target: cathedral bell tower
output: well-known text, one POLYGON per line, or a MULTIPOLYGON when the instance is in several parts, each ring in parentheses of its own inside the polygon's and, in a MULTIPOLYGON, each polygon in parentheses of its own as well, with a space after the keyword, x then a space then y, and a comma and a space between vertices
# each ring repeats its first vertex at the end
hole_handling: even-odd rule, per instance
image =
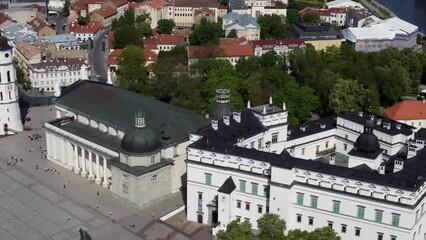
POLYGON ((14 134, 22 131, 23 129, 19 105, 18 86, 16 80, 16 73, 13 60, 12 51, 12 47, 8 43, 6 38, 0 35, 0 125, 0 135, 14 134))

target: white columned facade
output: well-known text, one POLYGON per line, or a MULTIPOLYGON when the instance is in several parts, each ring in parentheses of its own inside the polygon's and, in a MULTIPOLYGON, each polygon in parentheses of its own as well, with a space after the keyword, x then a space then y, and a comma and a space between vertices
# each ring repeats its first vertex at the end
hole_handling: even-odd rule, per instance
MULTIPOLYGON (((70 157, 69 155, 67 165, 72 169, 74 166, 74 159, 71 155, 70 157)), ((66 141, 68 151, 66 151, 70 154, 73 154, 73 145, 68 141, 66 141)))
POLYGON ((88 160, 89 164, 89 173, 88 178, 89 180, 93 180, 94 179, 93 168, 93 164, 92 157, 93 153, 89 151, 88 152, 89 156, 88 160))
POLYGON ((96 159, 96 176, 95 183, 97 184, 101 184, 102 180, 100 176, 100 169, 99 156, 97 153, 95 157, 96 159))
POLYGON ((107 180, 107 161, 105 157, 102 157, 103 161, 103 181, 102 185, 104 188, 108 188, 109 184, 107 180))
POLYGON ((81 147, 82 157, 82 167, 81 176, 83 177, 87 177, 88 172, 86 170, 86 150, 82 148, 81 147))
POLYGON ((61 161, 64 165, 67 165, 67 159, 68 157, 67 152, 68 154, 67 149, 67 144, 65 140, 66 139, 61 139, 62 154, 61 161))
POLYGON ((48 159, 50 159, 52 149, 50 144, 51 142, 51 134, 47 132, 46 133, 46 146, 47 152, 46 154, 48 159))
POLYGON ((74 145, 74 172, 77 174, 81 173, 80 172, 79 163, 79 159, 78 146, 76 145, 74 145))

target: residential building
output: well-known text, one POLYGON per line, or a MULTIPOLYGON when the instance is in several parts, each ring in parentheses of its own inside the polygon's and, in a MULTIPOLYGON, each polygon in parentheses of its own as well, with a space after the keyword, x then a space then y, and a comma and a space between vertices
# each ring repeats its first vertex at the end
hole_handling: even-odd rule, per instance
POLYGON ((49 0, 48 3, 48 8, 52 9, 61 10, 62 10, 65 2, 65 0, 49 0))
POLYGON ((117 11, 117 18, 118 18, 124 15, 125 11, 127 10, 129 6, 129 2, 126 0, 106 0, 103 4, 104 7, 108 7, 107 6, 111 7, 117 11))
POLYGON ((382 50, 388 47, 395 47, 399 49, 412 48, 416 45, 416 40, 418 32, 418 27, 396 17, 394 17, 362 27, 352 27, 344 29, 341 31, 345 39, 353 46, 356 51, 369 52, 373 52, 382 50))
POLYGON ((123 50, 124 49, 113 49, 108 56, 107 61, 107 65, 109 69, 115 72, 118 68, 118 63, 119 59, 118 59, 121 54, 122 54, 123 50))
POLYGON ((173 106, 133 92, 107 84, 86 80, 73 83, 55 102, 56 119, 45 123, 47 147, 47 159, 110 190, 113 196, 124 203, 134 207, 141 208, 170 194, 179 191, 183 185, 186 169, 186 148, 189 144, 188 133, 206 125, 205 119, 199 115, 184 109, 173 106))
MULTIPOLYGON (((156 61, 158 57, 158 49, 150 45, 149 45, 145 47, 141 53, 144 57, 145 61, 145 68, 149 67, 148 66, 156 61)), ((114 49, 109 55, 107 59, 107 64, 108 68, 114 72, 116 72, 119 66, 118 67, 119 62, 119 58, 123 51, 123 49, 114 49)))
POLYGON ((226 37, 234 29, 237 33, 237 37, 245 37, 248 41, 260 39, 260 27, 255 18, 247 14, 238 14, 234 12, 230 12, 222 18, 222 27, 225 32, 226 37))
POLYGON ((310 44, 314 46, 316 50, 325 50, 326 48, 331 46, 340 47, 343 38, 340 32, 336 30, 328 23, 323 23, 319 24, 313 23, 298 23, 291 28, 289 33, 292 38, 302 38, 305 42, 305 44, 310 44))
POLYGON ((164 19, 173 19, 172 12, 172 7, 168 2, 161 0, 150 0, 148 1, 144 1, 140 3, 131 3, 130 6, 131 7, 135 9, 135 15, 138 16, 144 14, 145 14, 149 15, 152 30, 158 26, 158 21, 164 19), (168 10, 170 7, 170 11, 168 10))
POLYGON ((205 58, 212 58, 227 59, 234 67, 240 58, 250 57, 254 55, 253 54, 252 48, 250 44, 244 45, 230 45, 208 46, 188 46, 188 67, 196 63, 198 59, 205 58))
POLYGON ((341 8, 339 7, 347 8, 360 9, 364 9, 364 7, 361 3, 357 1, 345 0, 336 0, 334 1, 326 2, 326 6, 329 8, 341 8))
POLYGON ((404 100, 385 109, 384 112, 387 117, 393 120, 412 126, 418 129, 422 128, 426 128, 426 116, 422 114, 425 112, 426 114, 426 104, 425 100, 404 100))
POLYGON ((35 9, 23 8, 13 8, 11 9, 7 9, 1 10, 2 13, 9 18, 14 21, 18 23, 23 24, 30 22, 36 18, 39 18, 44 19, 45 17, 46 16, 35 9))
POLYGON ((216 17, 216 13, 211 9, 206 7, 202 7, 202 8, 195 9, 194 14, 194 24, 199 24, 203 18, 206 19, 211 22, 215 22, 216 17))
POLYGON ((36 90, 42 92, 55 92, 55 84, 59 83, 59 86, 64 87, 68 86, 79 80, 83 65, 86 67, 84 59, 79 58, 57 58, 59 59, 45 60, 35 64, 31 64, 28 70, 29 74, 29 81, 31 82, 31 86, 36 90))
POLYGON ((17 44, 15 50, 15 55, 16 61, 18 65, 24 72, 24 73, 28 74, 28 69, 31 64, 35 64, 40 62, 42 59, 42 51, 38 48, 32 44, 26 42, 22 42, 24 43, 17 44))
POLYGON ((72 34, 59 34, 61 35, 43 36, 39 37, 39 41, 42 43, 48 43, 55 44, 56 49, 57 51, 64 50, 80 50, 80 45, 77 40, 76 36, 72 34))
POLYGON ((0 29, 3 29, 8 26, 14 24, 14 22, 8 17, 2 13, 0 13, 0 29))
POLYGON ((340 26, 344 26, 346 21, 347 15, 349 10, 345 8, 336 8, 320 9, 308 7, 299 12, 299 18, 303 18, 305 14, 310 13, 319 16, 322 21, 327 22, 331 24, 336 24, 340 26))
POLYGON ((14 65, 12 47, 8 44, 8 40, 4 36, 0 36, 0 62, 1 60, 0 72, 0 135, 6 135, 18 133, 23 130, 23 126, 21 117, 21 113, 19 105, 19 100, 18 87, 16 75, 16 71, 14 65))
POLYGON ((246 38, 245 37, 241 37, 239 38, 219 38, 219 45, 246 45, 248 43, 246 38))
POLYGON ((103 27, 111 27, 112 21, 118 18, 117 10, 109 6, 105 6, 107 7, 103 7, 92 12, 90 16, 90 22, 96 22, 100 23, 103 27))
POLYGON ((70 15, 68 18, 68 22, 72 22, 74 20, 80 15, 84 17, 88 16, 91 13, 96 10, 101 8, 103 3, 104 3, 104 0, 77 0, 71 4, 70 9, 70 15))
POLYGON ((91 22, 87 25, 86 26, 82 25, 79 25, 77 21, 76 21, 69 23, 69 30, 70 34, 73 34, 79 41, 84 42, 88 41, 93 40, 95 35, 101 30, 102 26, 100 23, 96 22, 91 22))
POLYGON ((229 11, 239 14, 248 14, 253 17, 258 18, 259 16, 276 14, 285 17, 287 14, 287 8, 283 6, 275 6, 275 2, 264 0, 245 1, 243 0, 228 0, 228 7, 229 11))
POLYGON ((156 35, 149 37, 151 38, 146 38, 142 40, 145 48, 147 47, 152 49, 156 49, 159 51, 169 51, 175 47, 178 46, 184 46, 185 42, 184 38, 174 34, 158 34, 156 35))
POLYGON ((299 38, 295 39, 282 39, 274 40, 276 39, 264 40, 259 40, 251 41, 254 53, 254 56, 261 56, 267 52, 271 51, 275 51, 277 54, 281 55, 285 55, 289 53, 291 51, 296 48, 303 48, 305 47, 305 43, 303 39, 299 38))
POLYGON ((226 5, 220 4, 219 3, 218 10, 218 17, 222 18, 224 16, 228 13, 228 7, 226 5))
POLYGON ((47 36, 56 35, 56 30, 51 28, 43 18, 39 18, 37 17, 35 18, 29 22, 28 23, 29 25, 33 27, 33 28, 37 33, 38 36, 47 36))
POLYGON ((1 29, 2 35, 6 37, 8 40, 9 45, 13 47, 20 43, 27 42, 29 43, 37 41, 38 35, 37 37, 37 32, 30 26, 26 24, 22 24, 14 23, 10 25, 7 25, 5 28, 1 29))
MULTIPOLYGON (((285 221, 288 230, 297 229, 310 231, 325 226, 331 227, 344 240, 369 239, 407 239, 422 240, 425 234, 426 212, 426 151, 425 147, 426 132, 415 134, 412 127, 368 112, 355 111, 310 122, 289 128, 287 122, 288 113, 285 107, 276 107, 270 98, 269 104, 247 108, 241 111, 225 111, 229 106, 218 107, 216 119, 211 121, 211 125, 191 133, 190 137, 191 143, 187 149, 187 215, 189 220, 211 225, 214 233, 221 229, 225 229, 228 223, 234 220, 241 221, 248 220, 257 230, 257 220, 265 213, 276 213, 285 221)), ((229 104, 229 96, 226 91, 219 91, 217 104, 229 104)))
POLYGON ((199 14, 200 9, 204 9, 209 9, 208 13, 205 10, 204 13, 201 11, 202 14, 208 14, 211 20, 210 15, 214 12, 214 20, 217 21, 218 17, 218 7, 219 5, 217 0, 174 0, 174 5, 169 7, 168 8, 168 12, 172 17, 169 15, 168 19, 173 19, 177 27, 191 27, 195 22, 195 14, 197 9, 199 14))

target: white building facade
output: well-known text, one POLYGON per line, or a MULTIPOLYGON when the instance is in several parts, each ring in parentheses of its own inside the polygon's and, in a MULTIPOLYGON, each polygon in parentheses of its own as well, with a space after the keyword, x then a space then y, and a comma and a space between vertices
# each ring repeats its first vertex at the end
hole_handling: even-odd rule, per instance
POLYGON ((257 229, 257 219, 267 212, 279 214, 286 222, 288 230, 297 229, 312 231, 318 227, 330 226, 345 240, 370 239, 386 239, 395 240, 404 239, 424 240, 426 227, 426 163, 425 135, 415 134, 412 127, 366 112, 352 112, 311 122, 290 128, 287 125, 287 110, 273 106, 271 101, 267 105, 252 107, 223 117, 220 121, 212 120, 212 125, 192 133, 190 139, 192 143, 188 148, 187 174, 188 178, 187 215, 189 220, 201 222, 213 226, 213 233, 225 228, 228 223, 234 220, 242 221, 247 220, 257 229))
POLYGON ((0 35, 0 62, 2 63, 0 66, 0 129, 0 135, 6 135, 21 132, 23 128, 20 111, 19 104, 18 86, 16 80, 16 74, 13 60, 12 51, 12 47, 6 42, 8 42, 6 38, 0 35))

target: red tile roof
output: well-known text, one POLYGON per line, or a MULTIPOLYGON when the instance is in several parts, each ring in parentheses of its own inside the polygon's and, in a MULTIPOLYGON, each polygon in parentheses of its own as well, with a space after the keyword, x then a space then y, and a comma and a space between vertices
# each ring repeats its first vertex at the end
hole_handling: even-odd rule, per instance
POLYGON ((10 21, 11 21, 9 17, 8 17, 2 13, 0 13, 0 24, 4 23, 4 22, 9 20, 10 21))
POLYGON ((215 16, 215 12, 212 10, 206 7, 201 7, 203 8, 199 8, 195 10, 194 15, 195 16, 197 16, 203 13, 206 13, 210 15, 211 16, 215 16))
POLYGON ((138 2, 131 2, 129 5, 129 7, 134 9, 139 7, 143 4, 142 3, 138 2))
POLYGON ((210 57, 209 54, 212 57, 244 57, 253 56, 253 53, 252 46, 249 44, 245 45, 230 45, 208 46, 189 46, 188 49, 188 58, 197 58, 210 57))
POLYGON ((117 10, 109 6, 105 7, 103 7, 94 11, 94 13, 96 13, 103 17, 104 19, 107 18, 108 18, 116 14, 117 14, 117 10))
POLYGON ((155 62, 157 60, 158 56, 153 50, 154 50, 154 48, 146 47, 143 50, 144 58, 146 62, 150 61, 155 62))
POLYGON ((32 4, 28 5, 24 8, 28 8, 35 9, 39 12, 43 14, 47 14, 45 12, 45 7, 43 7, 37 4, 32 4))
POLYGON ((168 5, 168 3, 162 0, 149 0, 142 2, 143 5, 147 5, 155 9, 161 9, 163 7, 168 5))
POLYGON ((84 10, 88 10, 88 5, 91 4, 100 4, 104 3, 104 0, 78 0, 72 4, 70 8, 72 10, 79 11, 84 10))
POLYGON ((120 7, 129 3, 128 2, 127 0, 109 0, 116 5, 118 7, 120 7))
POLYGON ((117 57, 118 57, 122 54, 123 50, 124 49, 114 49, 109 55, 107 59, 107 64, 108 66, 113 65, 118 65, 118 62, 117 57))
POLYGON ((213 8, 217 8, 218 6, 218 1, 216 0, 174 0, 174 6, 177 7, 186 7, 199 8, 204 7, 213 8))
POLYGON ((184 38, 177 35, 171 34, 162 34, 160 35, 155 35, 149 38, 143 39, 143 42, 144 46, 154 46, 156 47, 158 45, 172 45, 181 46, 185 44, 184 38))
POLYGON ((309 7, 304 9, 299 12, 299 16, 302 17, 307 13, 313 13, 319 16, 331 16, 331 14, 344 13, 348 12, 346 8, 337 8, 321 9, 311 8, 309 7))
MULTIPOLYGON (((107 64, 110 65, 118 65, 118 57, 122 54, 123 50, 124 49, 114 49, 109 55, 107 60, 107 64)), ((154 50, 153 49, 148 47, 149 48, 144 48, 142 53, 146 62, 150 61, 154 62, 156 61, 158 57, 156 53, 152 51, 154 50)))
POLYGON ((222 4, 219 4, 218 9, 226 9, 227 11, 227 6, 222 4))
POLYGON ((238 45, 245 44, 247 41, 245 37, 241 37, 239 38, 219 38, 219 45, 238 45))
POLYGON ((69 24, 69 28, 70 32, 75 33, 95 33, 102 28, 102 25, 100 23, 96 22, 91 22, 87 25, 86 26, 82 25, 79 25, 77 19, 69 24))
POLYGON ((421 100, 407 100, 398 103, 392 106, 385 109, 384 112, 386 116, 393 120, 407 120, 426 119, 426 103, 425 103, 421 100))
POLYGON ((251 41, 253 48, 260 47, 264 50, 272 50, 274 47, 279 46, 286 46, 289 48, 297 48, 305 44, 304 40, 301 38, 290 38, 288 39, 280 39, 260 40, 255 40, 251 41))

